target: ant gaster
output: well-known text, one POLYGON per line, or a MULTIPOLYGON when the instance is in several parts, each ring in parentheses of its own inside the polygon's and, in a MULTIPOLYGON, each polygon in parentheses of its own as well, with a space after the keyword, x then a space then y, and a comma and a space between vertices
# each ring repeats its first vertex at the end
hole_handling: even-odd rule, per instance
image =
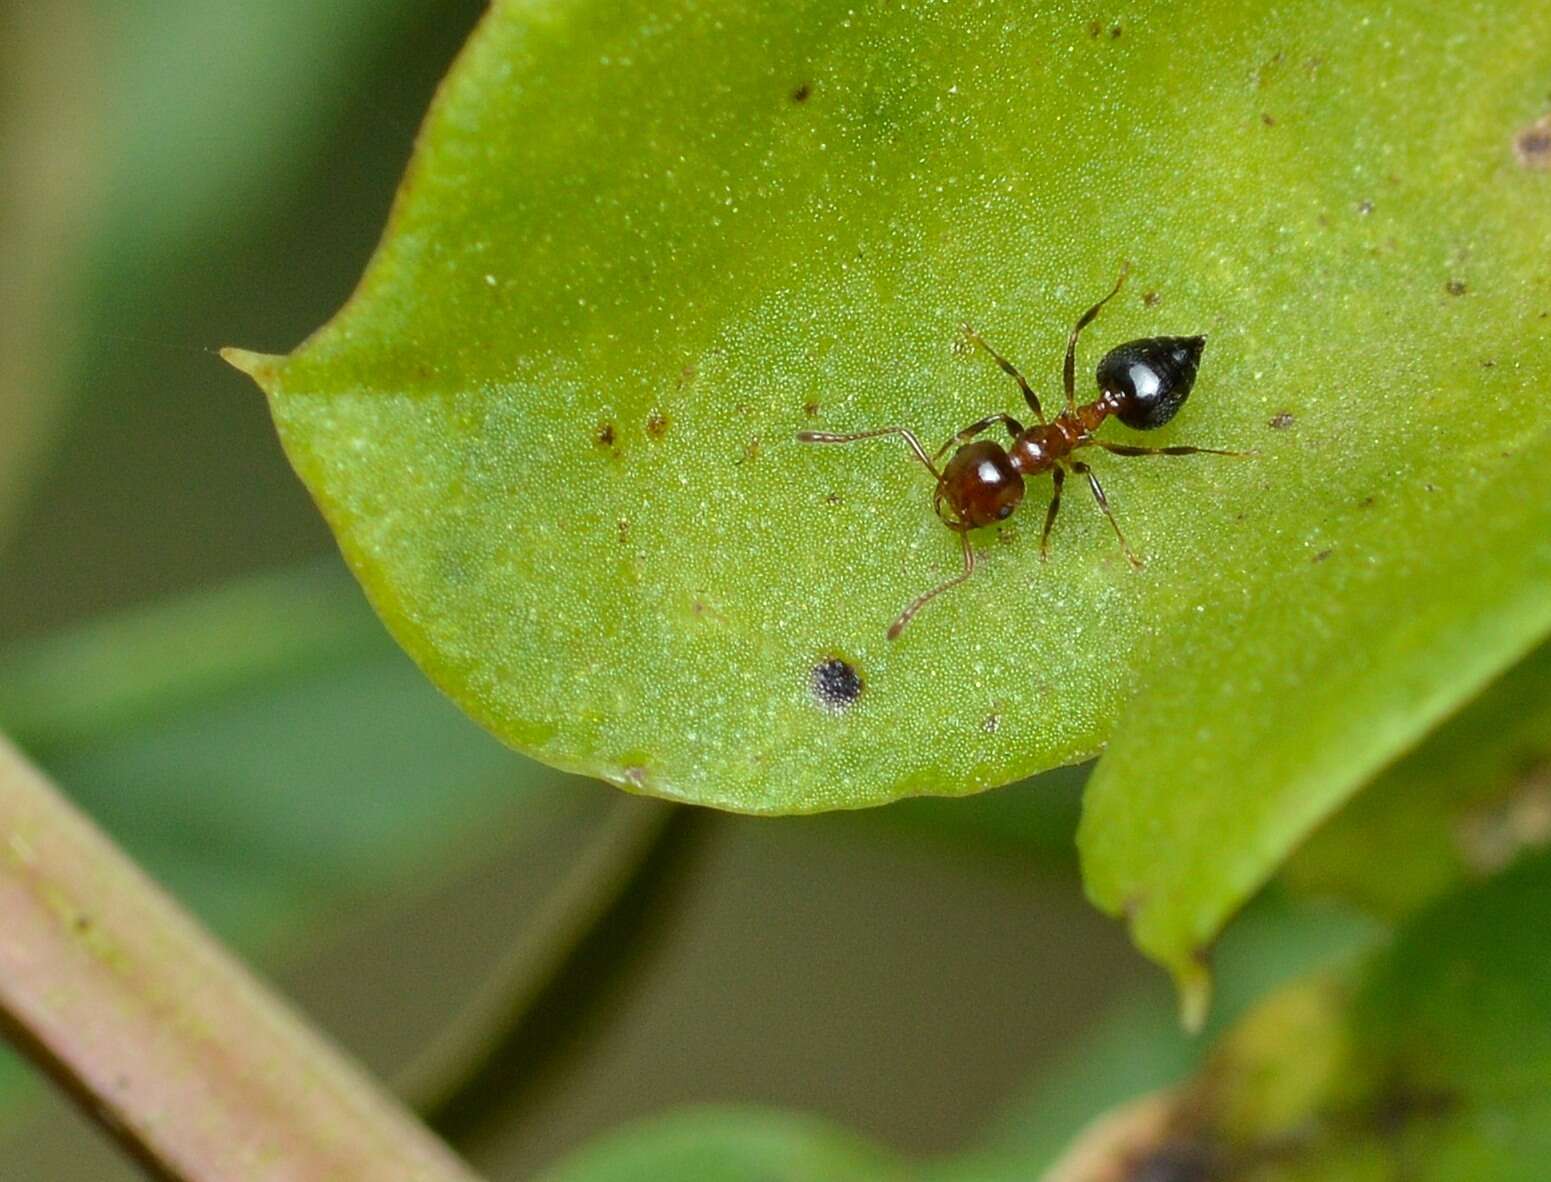
POLYGON ((1133 568, 1142 563, 1130 548, 1110 508, 1103 487, 1089 466, 1073 454, 1092 445, 1122 456, 1210 454, 1243 456, 1247 453, 1189 446, 1149 447, 1113 443, 1092 434, 1111 414, 1133 429, 1149 430, 1163 426, 1177 414, 1193 387, 1205 342, 1205 336, 1145 338, 1121 344, 1105 355, 1096 369, 1099 398, 1080 406, 1075 399, 1075 350, 1080 333, 1122 288, 1130 268, 1126 264, 1110 292, 1078 318, 1068 337, 1063 370, 1065 408, 1048 422, 1039 399, 1022 374, 967 324, 961 326, 968 339, 985 350, 1018 385, 1038 423, 1028 428, 1006 413, 993 414, 959 431, 930 456, 910 429, 894 426, 849 434, 803 431, 796 436, 801 443, 839 444, 891 434, 900 435, 937 482, 933 505, 939 518, 962 538, 963 572, 915 598, 891 625, 887 635, 894 640, 927 601, 970 578, 976 562, 968 531, 1007 519, 1023 499, 1026 479, 1050 472, 1054 484, 1039 544, 1045 558, 1068 472, 1083 476, 1133 568), (1012 438, 1010 448, 975 437, 1001 424, 1012 438), (940 471, 936 461, 957 444, 957 449, 940 471))

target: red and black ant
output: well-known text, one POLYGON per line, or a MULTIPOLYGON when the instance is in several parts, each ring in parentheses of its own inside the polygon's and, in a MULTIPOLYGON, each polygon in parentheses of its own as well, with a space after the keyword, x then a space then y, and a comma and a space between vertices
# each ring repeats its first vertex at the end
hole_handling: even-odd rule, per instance
POLYGON ((901 435, 919 460, 938 481, 933 503, 939 518, 962 538, 963 572, 924 593, 908 605, 887 631, 894 640, 927 601, 970 578, 976 562, 968 532, 1009 518, 1024 497, 1026 479, 1050 472, 1054 490, 1046 512, 1040 545, 1042 559, 1048 554, 1049 537, 1060 506, 1064 481, 1069 471, 1084 476, 1098 505, 1111 524, 1127 560, 1138 569, 1142 563, 1129 546, 1111 510, 1101 483, 1087 464, 1071 457, 1079 449, 1093 445, 1123 456, 1209 454, 1238 456, 1252 453, 1189 446, 1147 447, 1113 443, 1092 434, 1112 414, 1132 429, 1151 430, 1165 425, 1177 414, 1193 387, 1205 342, 1205 336, 1147 338, 1121 344, 1102 357, 1095 373, 1100 397, 1082 406, 1075 399, 1075 349, 1080 334, 1124 285, 1129 268, 1124 266, 1112 290, 1079 318, 1068 336, 1063 372, 1066 408, 1048 422, 1039 399, 1021 373, 967 324, 961 326, 968 339, 985 350, 1018 385, 1038 423, 1027 429, 1007 413, 992 414, 954 434, 930 457, 910 429, 889 427, 849 434, 803 431, 796 438, 804 443, 839 444, 891 434, 901 435), (1013 440, 1008 450, 992 440, 969 441, 996 425, 1004 426, 1013 440), (953 446, 960 445, 940 472, 935 463, 953 446))

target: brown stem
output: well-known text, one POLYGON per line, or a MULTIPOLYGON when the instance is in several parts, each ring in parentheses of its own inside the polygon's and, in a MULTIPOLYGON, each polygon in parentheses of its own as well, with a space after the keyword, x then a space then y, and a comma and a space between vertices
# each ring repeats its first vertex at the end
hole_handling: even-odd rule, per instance
POLYGON ((216 1182, 237 1178, 268 1182, 473 1182, 475 1175, 352 1063, 257 981, 62 797, 10 743, 0 736, 0 1024, 98 1120, 158 1175, 181 1182, 216 1182))

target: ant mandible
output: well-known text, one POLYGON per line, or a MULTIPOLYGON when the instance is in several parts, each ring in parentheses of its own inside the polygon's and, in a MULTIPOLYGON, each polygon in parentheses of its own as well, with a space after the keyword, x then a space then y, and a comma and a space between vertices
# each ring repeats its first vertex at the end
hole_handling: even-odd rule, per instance
POLYGON ((893 426, 849 434, 803 431, 796 438, 803 443, 838 444, 893 434, 901 436, 937 482, 933 506, 942 522, 961 536, 963 572, 915 598, 887 630, 889 639, 895 639, 922 607, 936 596, 968 579, 976 566, 969 531, 1007 519, 1025 494, 1025 479, 1050 472, 1054 484, 1040 540, 1041 558, 1047 557, 1050 534, 1060 507, 1064 481, 1069 472, 1083 476, 1133 568, 1142 563, 1128 544, 1110 508, 1102 485, 1088 465, 1072 456, 1078 450, 1092 445, 1122 456, 1210 454, 1237 456, 1249 453, 1188 446, 1148 447, 1113 443, 1092 434, 1111 414, 1133 429, 1149 430, 1161 427, 1175 416, 1193 388, 1205 342, 1205 336, 1144 338, 1119 345, 1105 355, 1096 369, 1099 398, 1081 406, 1075 399, 1075 350, 1080 333, 1124 286, 1130 265, 1123 265, 1113 289, 1079 318, 1068 336, 1063 369, 1065 408, 1048 422, 1039 399, 1021 373, 966 323, 961 327, 970 341, 984 349, 1019 387, 1038 423, 1027 429, 1007 413, 992 414, 955 433, 931 456, 908 428, 893 426), (992 440, 970 441, 998 424, 1004 426, 1013 440, 1008 450, 992 440), (958 448, 940 472, 935 463, 954 445, 958 448), (943 514, 945 501, 952 516, 943 514))

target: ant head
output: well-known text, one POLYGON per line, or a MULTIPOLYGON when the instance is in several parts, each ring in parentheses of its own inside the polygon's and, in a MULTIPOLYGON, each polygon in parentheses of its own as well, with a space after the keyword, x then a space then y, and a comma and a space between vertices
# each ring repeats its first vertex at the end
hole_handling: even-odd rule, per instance
POLYGON ((1119 419, 1130 428, 1147 430, 1161 427, 1172 419, 1188 397, 1194 382, 1205 343, 1205 336, 1142 339, 1119 345, 1103 357, 1097 369, 1097 383, 1119 419))
POLYGON ((1006 451, 994 441, 981 440, 964 445, 953 455, 943 472, 941 490, 963 522, 974 528, 992 524, 1008 518, 1024 496, 1024 478, 1014 467, 1006 451))

